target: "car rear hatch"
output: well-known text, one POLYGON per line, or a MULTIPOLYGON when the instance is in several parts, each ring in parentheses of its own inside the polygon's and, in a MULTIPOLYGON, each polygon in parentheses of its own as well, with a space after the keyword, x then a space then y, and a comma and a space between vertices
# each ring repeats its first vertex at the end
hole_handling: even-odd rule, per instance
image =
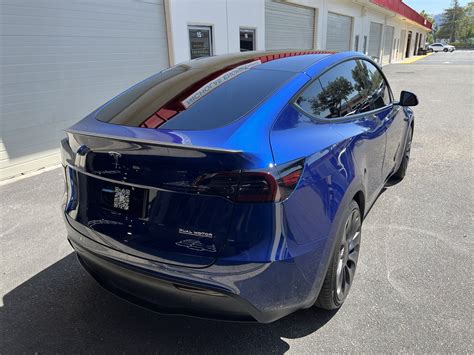
POLYGON ((212 265, 225 240, 232 217, 234 196, 239 182, 239 171, 249 163, 243 153, 236 151, 152 144, 69 133, 68 138, 62 141, 63 162, 66 166, 68 197, 65 213, 71 225, 90 238, 115 249, 134 255, 158 261, 197 267, 212 265))
POLYGON ((243 142, 230 144, 228 140, 237 139, 233 133, 238 132, 245 138, 250 137, 240 125, 268 96, 296 74, 290 72, 274 70, 257 70, 264 59, 252 57, 235 59, 225 57, 219 65, 199 67, 199 61, 172 67, 132 87, 72 127, 68 132, 68 138, 62 141, 63 164, 66 168, 68 192, 65 213, 70 224, 84 235, 112 248, 137 256, 156 261, 193 267, 206 267, 216 260, 229 232, 235 203, 274 202, 278 188, 276 180, 268 172, 255 171, 269 166, 273 161, 266 131, 257 134, 256 127, 250 128, 260 140, 245 152, 225 148, 246 146, 243 142))

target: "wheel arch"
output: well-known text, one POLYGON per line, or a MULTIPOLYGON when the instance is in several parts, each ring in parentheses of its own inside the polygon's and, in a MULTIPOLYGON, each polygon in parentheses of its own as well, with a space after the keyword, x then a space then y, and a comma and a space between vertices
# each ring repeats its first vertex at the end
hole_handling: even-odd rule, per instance
POLYGON ((366 217, 365 216, 365 205, 366 203, 364 193, 363 194, 362 190, 359 190, 353 197, 352 199, 359 205, 359 210, 360 208, 362 218, 366 217))

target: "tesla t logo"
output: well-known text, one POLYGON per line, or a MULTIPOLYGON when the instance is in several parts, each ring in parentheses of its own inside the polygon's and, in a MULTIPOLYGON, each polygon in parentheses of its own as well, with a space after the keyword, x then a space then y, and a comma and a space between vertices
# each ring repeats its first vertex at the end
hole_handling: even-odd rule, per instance
POLYGON ((86 145, 82 145, 77 149, 76 153, 81 156, 85 156, 90 150, 86 145))
POLYGON ((113 151, 108 153, 114 160, 114 165, 115 169, 117 169, 119 164, 118 161, 121 156, 121 154, 117 152, 113 152, 113 151))
POLYGON ((76 151, 75 161, 75 165, 82 168, 85 167, 86 163, 86 157, 88 153, 91 150, 85 145, 81 145, 76 151))

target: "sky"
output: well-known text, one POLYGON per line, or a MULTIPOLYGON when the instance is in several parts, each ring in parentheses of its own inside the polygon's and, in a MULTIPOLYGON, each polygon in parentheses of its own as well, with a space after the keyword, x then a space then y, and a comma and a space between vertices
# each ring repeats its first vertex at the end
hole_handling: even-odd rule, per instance
MULTIPOLYGON (((435 15, 440 14, 444 11, 443 10, 451 5, 451 0, 403 0, 403 2, 417 11, 425 10, 429 14, 435 15)), ((460 6, 465 6, 468 2, 468 0, 459 0, 460 6)))

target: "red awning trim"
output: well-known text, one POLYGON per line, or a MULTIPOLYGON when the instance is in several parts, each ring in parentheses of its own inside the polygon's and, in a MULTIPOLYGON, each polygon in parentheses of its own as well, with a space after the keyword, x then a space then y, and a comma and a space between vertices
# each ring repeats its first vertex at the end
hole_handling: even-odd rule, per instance
POLYGON ((432 24, 428 21, 421 15, 413 9, 404 3, 400 0, 369 0, 373 3, 379 6, 394 12, 408 19, 421 25, 430 30, 432 29, 432 24))

